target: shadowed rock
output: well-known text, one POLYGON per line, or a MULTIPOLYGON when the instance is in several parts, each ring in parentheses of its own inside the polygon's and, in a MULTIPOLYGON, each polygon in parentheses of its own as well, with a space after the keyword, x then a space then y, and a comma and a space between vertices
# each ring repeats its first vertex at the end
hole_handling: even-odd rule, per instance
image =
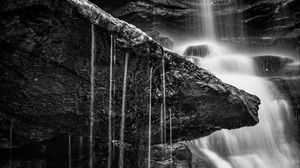
POLYGON ((279 56, 265 55, 261 55, 263 56, 257 56, 253 57, 253 58, 258 74, 265 76, 273 75, 277 74, 278 75, 282 69, 283 68, 288 64, 293 62, 294 60, 291 58, 279 56))
POLYGON ((183 55, 186 56, 196 56, 204 58, 205 57, 209 54, 209 47, 206 45, 199 45, 195 46, 190 46, 187 48, 186 49, 183 55))

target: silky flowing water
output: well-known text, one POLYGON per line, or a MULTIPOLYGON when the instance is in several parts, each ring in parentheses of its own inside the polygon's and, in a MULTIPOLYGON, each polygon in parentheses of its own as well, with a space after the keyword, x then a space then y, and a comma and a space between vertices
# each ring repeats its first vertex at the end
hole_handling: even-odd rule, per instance
POLYGON ((90 65, 91 65, 90 86, 90 105, 89 109, 90 113, 90 121, 89 140, 89 167, 92 168, 93 168, 94 160, 93 142, 93 138, 94 120, 94 96, 95 74, 95 57, 96 53, 95 34, 95 27, 92 23, 91 28, 91 60, 90 65))
POLYGON ((114 48, 114 36, 112 35, 111 34, 110 52, 110 67, 109 84, 109 103, 108 122, 108 162, 107 167, 110 168, 111 168, 112 156, 112 107, 113 99, 112 101, 113 95, 113 67, 114 57, 113 59, 114 52, 113 54, 114 48))
POLYGON ((151 129, 152 115, 151 117, 152 113, 152 79, 153 71, 153 67, 154 66, 150 65, 149 76, 149 110, 148 114, 149 112, 148 125, 148 163, 147 167, 150 168, 151 166, 151 129))
MULTIPOLYGON (((218 168, 295 168, 299 165, 298 148, 293 135, 293 128, 295 125, 289 105, 286 100, 276 98, 280 93, 272 83, 266 79, 257 76, 252 60, 249 56, 233 53, 229 50, 219 52, 214 52, 206 58, 198 61, 197 64, 213 73, 224 82, 231 84, 252 94, 256 95, 261 99, 261 103, 259 113, 259 123, 253 127, 247 127, 234 130, 225 130, 219 131, 207 137, 195 141, 190 144, 193 149, 197 148, 197 150, 193 150, 195 157, 204 155, 218 168)), ((218 50, 220 47, 212 47, 212 50, 218 50)), ((215 44, 217 46, 221 44, 215 44)))
MULTIPOLYGON (((293 116, 289 104, 287 100, 277 98, 281 94, 274 85, 273 83, 264 78, 257 76, 254 63, 250 55, 244 54, 234 51, 229 47, 216 40, 214 32, 208 32, 213 34, 204 35, 206 41, 198 41, 190 43, 186 43, 182 48, 186 48, 187 46, 203 44, 209 46, 209 54, 205 58, 195 57, 188 58, 197 65, 206 69, 214 74, 224 82, 235 86, 259 97, 261 101, 259 112, 259 122, 256 126, 250 127, 246 127, 234 130, 222 130, 214 133, 209 136, 188 143, 193 155, 194 162, 199 159, 204 160, 212 167, 221 168, 295 168, 299 167, 299 155, 298 146, 295 140, 294 130, 295 124, 293 121, 293 116)), ((211 2, 204 1, 203 11, 210 11, 203 17, 206 17, 205 21, 206 27, 211 27, 213 20, 209 20, 213 17, 211 13, 211 2)))

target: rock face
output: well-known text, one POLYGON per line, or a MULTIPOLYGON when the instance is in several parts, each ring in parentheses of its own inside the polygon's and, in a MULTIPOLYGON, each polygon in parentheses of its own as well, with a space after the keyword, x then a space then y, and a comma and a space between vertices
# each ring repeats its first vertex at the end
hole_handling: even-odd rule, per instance
POLYGON ((198 45, 196 46, 189 46, 185 51, 183 55, 186 56, 196 56, 204 58, 205 57, 209 54, 209 47, 206 45, 198 45))
POLYGON ((152 152, 151 156, 152 158, 152 162, 151 167, 156 168, 176 167, 177 168, 192 168, 192 154, 186 144, 181 143, 177 143, 179 144, 169 145, 155 145, 151 147, 152 152))
MULTIPOLYGON (((72 159, 73 166, 80 165, 87 166, 87 158, 90 93, 90 43, 91 39, 90 22, 86 19, 67 1, 19 1, 7 0, 0 8, 0 22, 1 32, 0 36, 1 58, 0 67, 1 71, 0 122, 0 148, 1 159, 0 164, 5 164, 8 159, 10 135, 8 130, 12 129, 12 160, 20 160, 21 166, 30 167, 28 161, 46 163, 47 167, 66 167, 68 155, 68 135, 71 135, 72 159)), ((173 143, 202 137, 222 128, 231 129, 254 125, 258 122, 257 117, 258 106, 260 102, 257 97, 224 83, 208 72, 194 65, 175 53, 168 51, 162 53, 161 46, 144 33, 133 26, 102 13, 108 18, 97 18, 98 23, 106 23, 96 29, 96 53, 97 57, 95 61, 96 70, 95 77, 95 137, 96 165, 101 166, 106 165, 107 148, 109 77, 109 60, 111 32, 115 32, 116 39, 114 73, 113 123, 114 139, 119 139, 120 131, 122 88, 125 52, 130 54, 127 80, 125 142, 133 146, 133 159, 139 150, 139 146, 144 146, 147 141, 148 118, 149 84, 149 67, 153 65, 152 114, 152 144, 160 144, 160 112, 162 100, 162 65, 161 60, 163 56, 166 64, 166 88, 167 110, 172 113, 166 117, 167 123, 172 119, 173 143), (122 29, 114 29, 113 24, 118 25, 123 24, 122 29)), ((174 164, 184 164, 180 159, 182 151, 188 152, 179 145, 179 153, 174 152, 174 164)), ((130 166, 137 163, 129 162, 130 166)))
POLYGON ((295 61, 291 58, 278 56, 267 55, 263 55, 261 56, 257 56, 253 57, 254 62, 259 75, 266 76, 272 75, 279 74, 282 69, 287 65, 295 61))
MULTIPOLYGON (((236 35, 240 36, 242 34, 239 31, 241 24, 245 27, 247 27, 246 34, 252 37, 261 35, 268 36, 278 34, 282 37, 286 36, 299 38, 299 10, 300 2, 296 0, 291 0, 287 1, 283 0, 272 1, 264 0, 225 0, 213 0, 212 2, 216 24, 222 24, 215 26, 221 29, 216 31, 222 35, 221 28, 225 31, 228 30, 235 30, 236 35), (232 23, 226 25, 226 21, 232 23)), ((150 29, 165 30, 169 32, 185 33, 186 36, 189 32, 192 37, 194 33, 199 31, 194 25, 202 22, 203 16, 196 13, 201 13, 201 1, 195 0, 184 0, 180 1, 166 0, 124 0, 121 2, 116 0, 106 1, 100 1, 94 0, 93 2, 106 9, 115 16, 126 20, 131 23, 135 24, 139 27, 146 31, 150 29)), ((229 36, 230 32, 224 33, 229 36)))

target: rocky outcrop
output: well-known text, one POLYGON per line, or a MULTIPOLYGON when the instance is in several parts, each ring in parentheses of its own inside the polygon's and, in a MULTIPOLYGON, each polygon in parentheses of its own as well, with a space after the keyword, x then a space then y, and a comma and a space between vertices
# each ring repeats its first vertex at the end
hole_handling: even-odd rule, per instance
POLYGON ((67 136, 71 134, 73 165, 85 164, 87 160, 87 145, 89 120, 90 86, 90 43, 91 39, 90 22, 96 24, 96 39, 95 108, 96 119, 95 124, 95 142, 97 165, 103 166, 106 162, 108 120, 107 115, 108 108, 109 82, 110 39, 112 34, 116 40, 115 48, 116 58, 114 66, 114 80, 115 86, 113 126, 115 140, 119 139, 119 133, 121 114, 121 99, 125 52, 130 54, 127 80, 125 142, 131 145, 134 151, 139 151, 139 145, 145 145, 147 138, 148 105, 149 95, 149 66, 153 66, 153 79, 152 144, 160 144, 160 112, 162 100, 162 71, 161 60, 163 56, 166 64, 166 88, 167 110, 172 113, 166 117, 168 123, 172 119, 173 143, 198 138, 223 128, 232 129, 256 124, 259 99, 255 96, 224 83, 208 72, 187 61, 182 57, 170 51, 164 51, 160 44, 134 26, 113 17, 96 6, 81 0, 75 0, 70 3, 66 1, 12 1, 5 1, 1 9, 1 28, 0 41, 1 53, 0 67, 1 71, 0 120, 0 153, 4 155, 3 160, 8 160, 9 131, 12 127, 13 160, 41 159, 46 161, 48 167, 60 167, 67 164, 68 143, 67 136), (79 138, 83 137, 83 156, 78 159, 79 138), (76 2, 84 2, 77 5, 76 2))
POLYGON ((256 67, 257 73, 263 76, 278 75, 285 66, 294 62, 294 59, 286 57, 278 56, 267 55, 264 55, 260 56, 255 56, 253 57, 254 63, 256 67))
POLYGON ((209 53, 210 52, 209 49, 208 45, 197 45, 195 46, 189 46, 185 51, 183 55, 186 56, 195 56, 202 57, 202 58, 206 57, 209 53))
POLYGON ((186 144, 180 143, 176 143, 178 144, 168 145, 156 145, 152 146, 151 151, 152 151, 151 156, 151 167, 156 168, 174 167, 177 168, 192 168, 192 154, 186 144))

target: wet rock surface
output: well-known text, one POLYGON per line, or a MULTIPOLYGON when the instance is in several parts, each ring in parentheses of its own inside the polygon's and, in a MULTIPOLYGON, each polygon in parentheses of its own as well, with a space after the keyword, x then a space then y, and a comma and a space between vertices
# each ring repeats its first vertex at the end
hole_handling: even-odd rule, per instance
POLYGON ((209 53, 210 52, 209 49, 208 45, 198 45, 196 46, 189 46, 185 51, 183 55, 186 56, 191 56, 202 57, 202 58, 206 57, 209 53))
MULTIPOLYGON (((242 37, 243 34, 252 37, 262 36, 267 37, 273 36, 277 38, 296 38, 299 42, 299 17, 300 12, 298 6, 300 6, 300 2, 296 0, 291 0, 287 1, 283 0, 274 1, 262 0, 253 0, 249 1, 243 0, 213 0, 212 3, 215 16, 215 20, 218 28, 217 33, 221 36, 228 37, 232 36, 242 37), (247 27, 246 32, 241 32, 241 27, 247 27)), ((201 1, 195 0, 187 0, 177 1, 165 0, 161 1, 155 0, 124 0, 120 2, 116 0, 109 1, 101 1, 93 0, 94 3, 105 9, 114 16, 125 20, 136 25, 144 31, 153 30, 167 31, 168 33, 179 34, 183 34, 186 36, 193 37, 195 32, 199 33, 203 30, 197 30, 195 24, 201 24, 203 21, 203 16, 197 14, 200 9, 201 1)))
POLYGON ((268 76, 277 74, 281 73, 282 69, 290 64, 294 62, 294 59, 286 57, 278 56, 267 55, 264 55, 260 56, 254 56, 253 58, 256 69, 260 75, 264 76, 268 76))
POLYGON ((151 157, 152 155, 151 166, 151 167, 156 168, 174 167, 175 168, 192 168, 192 154, 186 144, 181 143, 177 143, 179 144, 167 145, 155 145, 151 147, 152 152, 151 157))

